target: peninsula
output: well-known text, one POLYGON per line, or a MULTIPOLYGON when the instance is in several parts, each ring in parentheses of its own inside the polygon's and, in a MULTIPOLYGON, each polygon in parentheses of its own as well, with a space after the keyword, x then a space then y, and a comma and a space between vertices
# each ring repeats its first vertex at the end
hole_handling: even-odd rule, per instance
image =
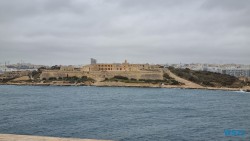
POLYGON ((200 89, 223 90, 230 90, 237 91, 241 90, 246 91, 250 91, 250 82, 248 78, 240 79, 236 77, 225 74, 223 74, 205 71, 197 71, 191 70, 187 68, 183 69, 171 67, 165 67, 161 65, 139 64, 131 64, 126 60, 122 63, 97 63, 95 59, 91 59, 91 64, 80 67, 68 66, 63 66, 41 67, 39 69, 31 71, 20 71, 6 72, 0 75, 0 85, 30 85, 47 86, 51 85, 60 86, 105 86, 128 87, 145 87, 168 88, 179 88, 200 89))

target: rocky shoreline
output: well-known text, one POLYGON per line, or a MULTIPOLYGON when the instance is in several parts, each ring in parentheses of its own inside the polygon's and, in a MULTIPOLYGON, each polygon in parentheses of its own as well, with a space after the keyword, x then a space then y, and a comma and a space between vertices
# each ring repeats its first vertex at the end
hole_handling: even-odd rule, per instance
POLYGON ((69 83, 12 83, 8 82, 10 83, 0 83, 0 85, 7 85, 26 86, 87 86, 106 87, 129 87, 148 88, 170 88, 189 89, 195 89, 214 90, 218 90, 231 91, 235 91, 250 92, 250 87, 237 88, 233 88, 221 87, 220 88, 216 87, 203 87, 199 86, 199 87, 194 86, 180 85, 165 85, 146 83, 133 83, 115 82, 100 82, 84 84, 85 83, 73 83, 75 84, 69 83))

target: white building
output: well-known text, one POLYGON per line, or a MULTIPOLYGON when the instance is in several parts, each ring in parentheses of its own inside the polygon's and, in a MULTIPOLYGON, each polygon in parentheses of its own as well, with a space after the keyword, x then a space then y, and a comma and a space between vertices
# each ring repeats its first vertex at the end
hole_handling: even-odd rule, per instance
POLYGON ((221 73, 226 74, 237 77, 250 77, 250 69, 226 69, 221 71, 223 72, 221 73))

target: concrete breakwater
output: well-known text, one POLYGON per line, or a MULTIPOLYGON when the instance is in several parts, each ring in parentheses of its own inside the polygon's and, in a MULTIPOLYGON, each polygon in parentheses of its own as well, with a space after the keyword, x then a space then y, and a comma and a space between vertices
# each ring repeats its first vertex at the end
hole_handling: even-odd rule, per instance
POLYGON ((39 136, 23 135, 6 134, 0 134, 0 141, 109 141, 107 140, 88 139, 83 139, 71 138, 67 138, 51 137, 39 136))

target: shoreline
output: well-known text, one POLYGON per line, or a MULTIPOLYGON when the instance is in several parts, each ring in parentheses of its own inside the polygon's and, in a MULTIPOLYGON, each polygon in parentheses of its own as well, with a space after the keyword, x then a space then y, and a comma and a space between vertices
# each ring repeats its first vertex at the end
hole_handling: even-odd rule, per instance
POLYGON ((56 137, 42 136, 30 135, 26 135, 10 134, 0 134, 0 141, 112 141, 110 140, 94 139, 86 139, 74 138, 70 138, 56 137))
POLYGON ((126 87, 145 88, 167 88, 172 89, 170 88, 188 89, 192 89, 209 90, 213 90, 232 91, 239 91, 250 92, 250 87, 236 88, 220 87, 222 88, 214 87, 192 87, 185 85, 163 85, 147 83, 132 83, 114 82, 98 82, 91 84, 87 85, 82 83, 75 84, 67 83, 62 84, 54 83, 0 83, 0 85, 5 85, 24 86, 85 86, 104 87, 126 87))

